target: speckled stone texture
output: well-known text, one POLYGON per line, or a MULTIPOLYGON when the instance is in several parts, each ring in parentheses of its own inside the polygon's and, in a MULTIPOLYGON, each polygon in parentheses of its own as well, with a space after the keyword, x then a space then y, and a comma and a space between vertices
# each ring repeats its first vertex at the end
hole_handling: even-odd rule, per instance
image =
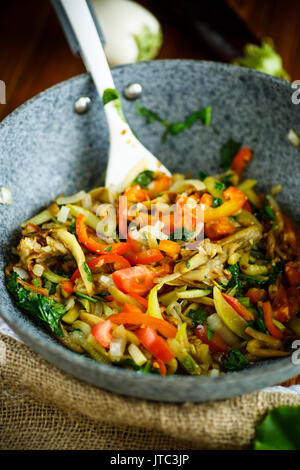
MULTIPOLYGON (((216 400, 254 391, 280 382, 300 373, 300 367, 292 364, 290 358, 261 363, 239 373, 228 374, 218 378, 200 377, 162 377, 149 375, 142 376, 132 372, 103 365, 74 353, 63 347, 16 309, 5 287, 3 268, 10 256, 10 250, 20 233, 19 224, 34 214, 60 193, 71 194, 81 189, 89 189, 98 184, 105 170, 108 148, 108 133, 103 111, 89 75, 81 75, 51 88, 26 103, 4 120, 0 126, 0 185, 12 189, 13 205, 1 207, 0 242, 2 258, 0 264, 1 316, 28 345, 51 363, 80 379, 99 387, 126 395, 155 400, 175 402, 216 400), (92 109, 84 116, 73 112, 74 101, 81 96, 91 96, 92 109)), ((209 62, 176 61, 156 61, 113 68, 113 74, 118 90, 122 91, 129 82, 140 82, 144 91, 138 102, 174 122, 182 120, 197 109, 212 105, 212 125, 204 128, 199 121, 192 128, 174 137, 168 137, 166 144, 161 143, 163 128, 158 122, 146 126, 144 119, 136 114, 136 102, 123 101, 125 115, 137 136, 170 170, 180 172, 219 171, 219 148, 230 137, 253 149, 255 157, 245 176, 258 179, 260 189, 269 189, 271 185, 281 183, 284 188, 278 199, 285 211, 300 220, 299 178, 300 174, 300 151, 287 142, 286 135, 291 126, 300 131, 300 107, 291 103, 292 90, 289 83, 247 69, 209 62)))

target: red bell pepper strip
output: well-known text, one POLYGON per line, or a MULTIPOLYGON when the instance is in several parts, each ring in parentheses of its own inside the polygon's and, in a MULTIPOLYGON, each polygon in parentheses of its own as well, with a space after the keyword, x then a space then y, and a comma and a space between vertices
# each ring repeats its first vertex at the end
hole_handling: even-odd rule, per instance
POLYGON ((134 252, 130 250, 124 255, 131 263, 132 264, 136 265, 140 264, 147 265, 152 264, 159 261, 163 259, 164 257, 160 250, 155 248, 151 248, 143 251, 138 252, 134 252))
MULTIPOLYGON (((109 254, 105 255, 102 255, 88 262, 87 264, 91 271, 92 271, 97 267, 105 264, 112 263, 114 264, 114 268, 115 270, 122 269, 130 267, 130 264, 128 260, 127 260, 122 256, 120 256, 116 254, 109 254)), ((71 278, 70 281, 74 282, 76 279, 80 277, 80 274, 79 269, 76 269, 71 278)))
POLYGON ((164 363, 171 361, 175 356, 165 339, 160 336, 151 328, 148 326, 145 328, 141 328, 135 332, 142 345, 156 358, 160 360, 164 363))
POLYGON ((274 337, 278 339, 282 339, 284 337, 283 336, 282 332, 277 329, 274 324, 272 318, 272 307, 270 301, 269 301, 262 303, 262 307, 264 315, 264 321, 267 328, 270 334, 274 337))
POLYGON ((105 253, 122 255, 131 248, 130 244, 126 242, 114 243, 116 244, 108 245, 96 240, 88 235, 87 230, 85 223, 86 218, 83 214, 79 214, 76 221, 76 234, 79 241, 82 244, 90 251, 97 254, 107 254, 105 253))
POLYGON ((100 322, 92 327, 91 329, 91 333, 94 337, 103 347, 108 348, 109 348, 112 338, 111 330, 112 326, 112 322, 109 320, 105 320, 107 321, 100 322))
POLYGON ((223 217, 217 220, 205 223, 205 235, 211 240, 215 241, 235 232, 236 228, 234 224, 226 217, 223 217))
POLYGON ((165 320, 160 319, 143 313, 139 308, 133 305, 129 304, 125 304, 122 312, 118 314, 114 314, 109 317, 112 322, 116 324, 146 325, 158 331, 167 338, 174 338, 177 333, 177 328, 165 320))
POLYGON ((228 352, 229 347, 221 336, 216 332, 214 332, 211 339, 208 339, 208 329, 206 324, 204 323, 197 325, 195 329, 195 335, 204 343, 208 345, 212 353, 224 353, 228 352))
POLYGON ((155 368, 156 364, 158 365, 159 372, 161 376, 166 376, 167 372, 167 369, 163 361, 159 359, 155 359, 152 363, 155 368))
POLYGON ((289 304, 287 296, 287 292, 283 284, 280 284, 277 290, 277 292, 273 300, 272 307, 274 312, 274 316, 278 321, 283 322, 288 322, 291 317, 290 307, 289 304))
POLYGON ((232 170, 234 171, 241 177, 246 167, 253 157, 253 154, 249 147, 245 147, 241 149, 240 149, 238 153, 235 156, 232 162, 232 170))
POLYGON ((256 319, 255 318, 251 311, 250 311, 235 298, 227 294, 223 293, 222 294, 222 295, 228 304, 241 316, 247 321, 253 321, 256 319))
MULTIPOLYGON (((71 294, 74 292, 74 285, 72 279, 68 280, 65 280, 61 282, 61 285, 64 291, 71 294)), ((79 270, 77 268, 77 270, 79 274, 79 270)), ((80 277, 80 274, 79 275, 80 277)))

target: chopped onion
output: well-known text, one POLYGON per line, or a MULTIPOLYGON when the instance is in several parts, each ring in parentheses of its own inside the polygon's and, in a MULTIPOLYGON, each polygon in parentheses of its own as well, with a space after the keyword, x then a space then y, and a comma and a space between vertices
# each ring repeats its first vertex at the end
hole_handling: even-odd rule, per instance
POLYGON ((147 362, 147 358, 145 356, 142 352, 135 344, 131 343, 129 347, 128 346, 128 351, 130 355, 136 364, 140 366, 147 362))
POLYGON ((39 264, 35 264, 32 270, 34 274, 38 277, 41 277, 43 274, 45 269, 43 265, 39 264))
POLYGON ((112 338, 110 345, 109 353, 111 357, 114 361, 119 361, 123 355, 126 345, 126 341, 125 337, 119 337, 117 338, 112 338))
POLYGON ((58 197, 56 200, 57 204, 60 205, 72 204, 77 202, 82 201, 86 194, 86 192, 82 190, 82 191, 79 192, 71 196, 67 197, 58 197))
POLYGON ((170 191, 173 192, 182 192, 186 186, 190 186, 194 187, 197 191, 201 191, 206 189, 206 186, 202 181, 194 179, 187 179, 183 180, 179 180, 177 181, 171 186, 170 191))
POLYGON ((11 190, 5 187, 0 187, 0 204, 4 204, 11 205, 12 203, 12 195, 11 190))
POLYGON ((92 206, 92 198, 90 193, 87 193, 84 197, 82 203, 83 207, 86 209, 87 209, 91 210, 92 206))
POLYGON ((207 317, 207 321, 210 328, 221 336, 227 344, 233 347, 234 346, 239 346, 240 342, 239 338, 227 328, 227 327, 222 321, 218 315, 219 314, 215 313, 207 317))
POLYGON ((287 138, 290 143, 294 146, 296 147, 300 147, 300 137, 296 132, 294 129, 290 129, 287 135, 287 138))
POLYGON ((70 296, 72 297, 69 297, 65 305, 65 310, 68 311, 72 308, 73 308, 75 304, 75 300, 74 296, 70 296))
POLYGON ((57 220, 60 222, 65 223, 67 220, 70 210, 68 207, 64 206, 62 206, 57 216, 57 220))
POLYGON ((23 268, 16 266, 14 268, 13 266, 13 271, 17 273, 16 274, 24 280, 27 280, 29 277, 28 273, 23 268))

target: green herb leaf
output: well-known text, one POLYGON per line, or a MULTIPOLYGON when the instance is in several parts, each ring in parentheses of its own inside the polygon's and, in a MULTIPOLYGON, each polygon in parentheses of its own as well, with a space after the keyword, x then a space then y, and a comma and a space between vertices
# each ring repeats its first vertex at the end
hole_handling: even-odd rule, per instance
POLYGON ((198 173, 198 177, 201 181, 205 181, 204 180, 208 175, 207 173, 203 171, 199 171, 198 173))
POLYGON ((112 246, 107 247, 104 251, 106 252, 110 252, 112 250, 112 246))
POLYGON ((192 323, 193 327, 197 326, 199 324, 206 322, 206 319, 209 313, 207 309, 204 307, 200 307, 198 310, 190 309, 187 316, 192 319, 192 323))
POLYGON ((138 184, 139 185, 144 189, 146 189, 151 182, 153 181, 154 177, 154 172, 150 170, 145 170, 138 175, 133 182, 134 184, 138 184))
POLYGON ((225 184, 221 182, 217 181, 216 181, 215 185, 215 189, 217 189, 219 191, 224 191, 226 188, 225 184))
POLYGON ((232 348, 229 352, 227 357, 227 361, 225 363, 225 369, 227 372, 231 372, 243 370, 249 363, 248 359, 244 356, 241 352, 234 348, 232 348))
POLYGON ((69 230, 72 234, 76 234, 76 221, 72 222, 69 226, 69 230))
POLYGON ((93 279, 92 274, 88 265, 85 261, 84 263, 84 270, 87 274, 87 278, 89 282, 93 282, 93 279))
POLYGON ((60 321, 66 312, 65 307, 61 304, 52 299, 48 298, 29 289, 24 287, 16 281, 18 277, 16 273, 13 273, 7 280, 7 288, 14 298, 18 307, 25 312, 31 315, 37 321, 47 324, 54 333, 59 336, 63 336, 60 324, 60 321))
POLYGON ((173 233, 170 235, 169 239, 172 241, 176 241, 180 240, 187 241, 193 237, 194 233, 193 231, 190 231, 185 228, 178 228, 180 229, 175 229, 173 233))
POLYGON ((220 150, 220 166, 225 169, 229 169, 231 167, 232 161, 235 156, 239 150, 241 146, 241 143, 239 143, 230 138, 227 142, 224 143, 220 150))
POLYGON ((111 88, 108 88, 104 90, 103 97, 103 104, 104 106, 111 101, 119 99, 119 95, 117 91, 116 90, 111 88))
POLYGON ((221 198, 214 198, 213 201, 213 208, 219 207, 222 203, 223 202, 221 198))
POLYGON ((146 117, 148 125, 156 121, 161 123, 166 129, 162 137, 162 142, 165 143, 168 135, 175 136, 187 129, 191 128, 197 120, 201 121, 204 126, 209 126, 211 122, 211 107, 207 107, 198 111, 194 112, 183 121, 172 123, 167 120, 162 118, 155 112, 144 107, 137 103, 137 113, 142 116, 146 117))
POLYGON ((299 431, 300 413, 300 406, 281 406, 268 412, 263 420, 256 430, 256 434, 254 444, 254 450, 300 450, 300 435, 299 431))

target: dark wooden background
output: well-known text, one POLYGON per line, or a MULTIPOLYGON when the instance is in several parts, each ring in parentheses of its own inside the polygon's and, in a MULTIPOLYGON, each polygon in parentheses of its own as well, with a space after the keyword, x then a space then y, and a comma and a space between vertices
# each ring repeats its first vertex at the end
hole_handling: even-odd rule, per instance
MULTIPOLYGON (((63 80, 85 71, 84 66, 80 58, 73 57, 57 19, 48 0, 0 0, 0 79, 6 83, 6 105, 0 104, 0 120, 25 101, 41 91, 63 80)), ((285 68, 293 80, 300 79, 300 0, 228 0, 228 2, 247 23, 249 27, 260 39, 269 36, 273 38, 276 48, 283 58, 285 68)), ((181 30, 167 14, 163 12, 158 3, 151 0, 140 0, 140 3, 146 6, 155 13, 162 25, 164 36, 164 41, 159 58, 179 58, 210 59, 201 48, 200 41, 195 41, 181 30)))

